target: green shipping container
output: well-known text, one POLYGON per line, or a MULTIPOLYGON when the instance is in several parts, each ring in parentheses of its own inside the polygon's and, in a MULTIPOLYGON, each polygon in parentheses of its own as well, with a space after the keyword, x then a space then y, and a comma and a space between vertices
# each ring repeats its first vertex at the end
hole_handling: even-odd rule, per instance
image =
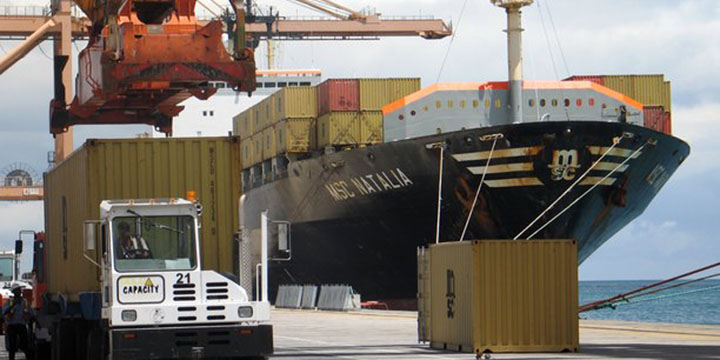
POLYGON ((386 79, 359 79, 360 89, 360 111, 380 111, 382 107, 397 100, 420 90, 421 88, 421 82, 420 78, 390 78, 386 79))
MULTIPOLYGON (((202 261, 204 269, 235 273, 239 272, 233 236, 238 229, 238 203, 241 186, 240 149, 238 138, 176 138, 162 139, 89 140, 44 176, 44 200, 48 274, 47 283, 49 294, 66 294, 75 302, 79 292, 99 291, 99 269, 83 257, 83 221, 99 219, 99 203, 104 200, 163 198, 182 198, 191 190, 196 191, 203 208, 201 236, 202 261)), ((99 253, 94 255, 99 262, 99 253)))

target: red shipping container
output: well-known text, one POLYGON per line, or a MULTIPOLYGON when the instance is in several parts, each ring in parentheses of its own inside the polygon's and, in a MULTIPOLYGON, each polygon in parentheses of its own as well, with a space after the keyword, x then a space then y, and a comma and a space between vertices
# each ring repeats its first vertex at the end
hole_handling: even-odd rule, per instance
POLYGON ((360 111, 359 80, 355 79, 329 79, 317 86, 318 92, 318 109, 319 115, 323 115, 332 112, 360 111))
POLYGON ((644 127, 649 128, 655 130, 659 132, 664 132, 664 124, 665 112, 663 106, 644 106, 643 113, 644 123, 644 127))
POLYGON ((663 118, 663 129, 666 134, 672 134, 672 120, 671 113, 669 112, 665 112, 663 118))
POLYGON ((603 77, 602 76, 590 75, 576 75, 565 79, 562 81, 588 81, 596 83, 600 85, 604 85, 603 77))

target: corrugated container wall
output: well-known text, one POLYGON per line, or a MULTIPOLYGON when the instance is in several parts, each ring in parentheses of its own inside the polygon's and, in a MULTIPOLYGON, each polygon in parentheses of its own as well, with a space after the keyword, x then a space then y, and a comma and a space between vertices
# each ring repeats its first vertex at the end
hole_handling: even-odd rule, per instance
POLYGON ((276 156, 278 152, 277 149, 277 143, 276 139, 275 126, 269 126, 263 130, 261 134, 262 144, 262 155, 261 160, 268 160, 276 156))
POLYGON ((362 145, 373 145, 382 143, 383 139, 383 115, 381 111, 367 111, 360 114, 360 136, 359 143, 362 145))
POLYGON ((620 92, 646 105, 659 105, 664 107, 666 111, 671 111, 671 105, 670 82, 664 81, 664 75, 604 75, 603 80, 604 86, 620 92))
POLYGON ((644 106, 643 111, 644 127, 649 128, 655 130, 659 132, 666 132, 664 121, 665 123, 665 112, 663 106, 644 106))
POLYGON ((319 147, 357 145, 361 139, 360 130, 360 112, 333 112, 322 116, 318 119, 317 130, 317 139, 319 147))
POLYGON ((202 217, 201 242, 203 268, 224 272, 237 273, 233 235, 237 230, 239 190, 241 186, 240 151, 237 138, 194 138, 190 139, 157 139, 91 140, 45 175, 44 182, 45 229, 47 238, 48 270, 48 291, 53 294, 64 293, 76 301, 78 292, 99 290, 98 269, 83 257, 83 223, 87 220, 98 220, 99 206, 102 200, 123 199, 185 197, 187 191, 195 190, 204 209, 202 217))
POLYGON ((277 152, 280 154, 287 153, 291 154, 306 153, 310 152, 316 148, 317 144, 316 122, 316 118, 292 118, 283 120, 275 125, 276 131, 277 152))
POLYGON ((359 79, 360 97, 360 111, 380 111, 382 107, 397 100, 420 90, 421 86, 421 82, 419 78, 389 78, 385 79, 359 79))
POLYGON ((443 243, 430 246, 430 322, 420 319, 418 324, 430 324, 430 343, 433 348, 450 349, 481 354, 485 352, 546 352, 577 351, 579 346, 578 313, 577 242, 570 240, 549 240, 525 241, 488 240, 443 243))
POLYGON ((254 119, 253 114, 256 112, 251 108, 233 117, 233 135, 238 136, 243 140, 249 138, 254 132, 254 119))
POLYGON ((317 86, 318 106, 318 115, 323 115, 331 112, 356 111, 360 111, 359 100, 359 80, 355 79, 329 79, 317 86))
POLYGON ((288 118, 316 118, 318 113, 317 106, 317 87, 304 86, 302 87, 287 87, 277 92, 273 95, 277 111, 275 115, 276 117, 272 123, 274 124, 288 118))
POLYGON ((255 106, 256 114, 253 116, 256 116, 255 123, 254 133, 259 133, 264 130, 274 122, 277 118, 277 110, 275 104, 275 96, 269 96, 255 106))
POLYGON ((251 162, 248 164, 244 164, 244 168, 255 165, 263 161, 263 132, 257 133, 253 135, 250 139, 251 145, 253 149, 251 156, 251 162))

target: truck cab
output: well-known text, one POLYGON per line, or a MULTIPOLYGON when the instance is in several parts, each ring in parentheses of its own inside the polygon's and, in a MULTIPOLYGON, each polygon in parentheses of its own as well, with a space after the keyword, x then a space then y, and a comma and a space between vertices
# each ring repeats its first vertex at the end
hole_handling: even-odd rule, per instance
POLYGON ((24 289, 32 289, 30 283, 20 278, 18 255, 15 250, 7 250, 3 251, 0 251, 0 306, 12 296, 11 290, 12 286, 16 284, 21 286, 24 289))
MULTIPOLYGON (((206 358, 219 359, 264 358, 273 353, 272 328, 268 323, 270 316, 270 306, 268 301, 250 301, 248 293, 229 276, 203 269, 199 233, 201 206, 196 202, 180 199, 158 199, 154 200, 140 200, 102 201, 100 205, 100 219, 84 223, 84 258, 77 261, 91 261, 99 270, 99 292, 78 293, 80 314, 65 314, 53 317, 56 323, 52 336, 52 352, 61 352, 65 345, 56 343, 78 343, 72 339, 79 334, 87 339, 85 349, 74 348, 76 356, 85 353, 88 359, 202 359, 206 358), (82 321, 78 322, 77 315, 81 315, 82 321), (63 326, 63 321, 73 323, 63 326)), ((53 354, 52 359, 65 358, 60 354, 53 354)), ((62 310, 73 306, 61 305, 62 310)))

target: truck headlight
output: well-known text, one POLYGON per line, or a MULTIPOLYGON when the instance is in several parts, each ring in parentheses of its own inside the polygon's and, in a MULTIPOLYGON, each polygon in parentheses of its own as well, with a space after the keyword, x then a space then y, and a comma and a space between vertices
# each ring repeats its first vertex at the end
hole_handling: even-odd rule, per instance
POLYGON ((137 312, 134 310, 123 310, 121 313, 121 319, 126 322, 131 322, 136 321, 137 317, 137 312))
POLYGON ((248 318, 252 317, 254 312, 252 307, 248 306, 242 306, 238 308, 238 316, 241 318, 248 318))

